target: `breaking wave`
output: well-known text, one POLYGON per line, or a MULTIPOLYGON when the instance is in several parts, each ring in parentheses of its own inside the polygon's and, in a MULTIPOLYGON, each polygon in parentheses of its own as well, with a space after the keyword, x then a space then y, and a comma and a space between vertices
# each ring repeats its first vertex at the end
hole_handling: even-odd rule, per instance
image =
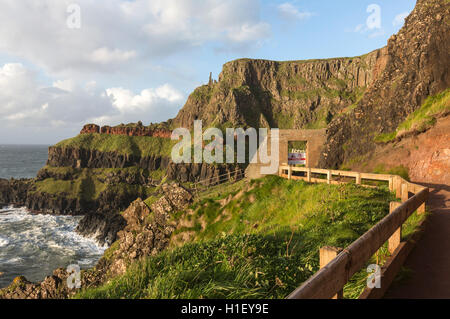
POLYGON ((93 266, 103 254, 106 247, 99 246, 93 239, 83 237, 74 232, 81 216, 61 216, 34 214, 30 213, 26 208, 17 208, 7 207, 0 210, 0 287, 4 287, 10 284, 15 276, 24 275, 29 281, 41 281, 55 269, 61 267, 66 267, 70 264, 79 264, 80 268, 85 269, 93 266))

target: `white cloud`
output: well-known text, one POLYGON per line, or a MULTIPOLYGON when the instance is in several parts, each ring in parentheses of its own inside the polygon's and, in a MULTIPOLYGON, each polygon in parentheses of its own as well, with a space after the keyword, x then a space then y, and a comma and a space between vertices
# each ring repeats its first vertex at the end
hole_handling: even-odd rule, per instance
POLYGON ((308 18, 314 15, 310 12, 305 11, 301 11, 292 4, 292 3, 287 2, 280 4, 277 8, 277 9, 279 13, 283 18, 291 20, 303 20, 308 18))
POLYGON ((374 38, 385 35, 385 31, 384 28, 370 28, 365 24, 358 24, 357 26, 352 29, 348 30, 345 31, 348 31, 353 32, 365 35, 367 35, 368 38, 374 38))
POLYGON ((409 12, 402 12, 404 13, 397 14, 392 22, 393 26, 400 26, 404 24, 405 17, 406 18, 409 14, 409 12))
POLYGON ((176 61, 198 49, 201 54, 204 47, 226 51, 234 55, 241 55, 265 42, 271 36, 271 26, 260 17, 260 0, 182 0, 110 0, 106 1, 78 0, 74 2, 80 6, 81 28, 69 28, 67 24, 68 13, 66 8, 75 1, 69 0, 1 0, 0 5, 0 54, 3 59, 22 61, 17 63, 0 64, 0 140, 6 142, 19 140, 13 133, 16 129, 25 141, 28 134, 54 126, 59 128, 46 134, 51 136, 70 131, 76 133, 84 123, 99 120, 100 124, 114 124, 141 120, 145 123, 162 121, 175 116, 184 101, 184 95, 168 84, 190 86, 197 81, 192 74, 198 71, 194 66, 186 66, 176 61), (152 82, 146 90, 144 81, 152 82), (134 89, 139 85, 139 93, 134 89))
POLYGON ((115 125, 121 122, 134 122, 141 120, 145 123, 162 121, 174 116, 184 100, 184 95, 167 84, 156 88, 143 89, 140 94, 134 94, 131 90, 120 88, 100 89, 93 81, 82 86, 70 80, 57 80, 50 87, 40 83, 38 75, 20 64, 4 64, 0 69, 0 131, 6 129, 17 127, 32 127, 39 129, 50 127, 70 127, 76 132, 87 122, 98 120, 103 124, 115 125))
POLYGON ((136 121, 141 120, 144 122, 157 122, 162 121, 174 116, 184 101, 184 96, 178 91, 168 84, 155 88, 150 88, 142 90, 139 94, 134 94, 131 90, 120 87, 106 89, 107 96, 112 100, 113 107, 118 111, 110 115, 104 115, 99 117, 93 118, 93 121, 102 125, 127 121, 136 121))
POLYGON ((75 88, 75 84, 73 80, 67 79, 65 80, 58 80, 54 82, 53 83, 53 87, 60 89, 64 91, 72 92, 75 88))
POLYGON ((228 39, 235 43, 244 43, 250 41, 252 39, 256 39, 261 38, 270 33, 270 27, 265 23, 259 23, 261 24, 248 25, 250 24, 245 24, 235 28, 228 36, 228 39))
POLYGON ((225 2, 220 0, 140 0, 130 1, 114 0, 102 1, 78 0, 82 24, 80 29, 71 29, 67 27, 67 7, 73 0, 1 0, 0 5, 0 51, 13 56, 19 56, 42 68, 51 75, 67 77, 76 73, 85 74, 91 72, 109 73, 120 70, 129 70, 130 64, 148 63, 151 59, 173 55, 201 46, 209 41, 220 47, 225 46, 237 51, 257 45, 270 35, 270 25, 261 20, 259 12, 260 8, 259 0, 230 0, 225 2))
POLYGON ((0 124, 2 127, 9 126, 30 126, 34 127, 47 126, 54 121, 62 121, 70 125, 76 123, 76 125, 84 121, 89 114, 100 114, 111 111, 111 101, 107 98, 103 98, 95 94, 91 94, 80 88, 76 84, 69 80, 59 80, 54 82, 52 86, 47 86, 39 81, 38 75, 21 64, 16 63, 14 64, 6 64, 0 68, 0 124))
POLYGON ((96 63, 107 64, 125 62, 131 59, 136 57, 136 51, 132 50, 133 51, 124 51, 117 49, 111 50, 107 48, 103 47, 95 50, 90 54, 90 60, 96 63))
POLYGON ((383 28, 379 29, 376 29, 369 34, 368 37, 369 38, 374 38, 385 35, 385 32, 383 28))

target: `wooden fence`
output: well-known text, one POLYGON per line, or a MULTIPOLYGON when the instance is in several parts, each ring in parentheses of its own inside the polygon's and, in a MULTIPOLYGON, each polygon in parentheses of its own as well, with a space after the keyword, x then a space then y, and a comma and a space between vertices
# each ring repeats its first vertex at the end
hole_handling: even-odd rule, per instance
POLYGON ((414 241, 401 242, 401 228, 403 224, 414 211, 425 213, 425 203, 428 197, 429 189, 420 185, 411 183, 396 175, 364 173, 345 171, 298 167, 283 165, 279 169, 279 176, 286 178, 312 182, 334 184, 354 182, 363 186, 374 187, 373 185, 363 185, 363 180, 388 182, 389 189, 395 192, 397 198, 401 198, 402 203, 390 202, 390 213, 368 231, 346 248, 341 250, 325 247, 320 251, 321 261, 321 269, 288 296, 288 299, 319 299, 342 298, 342 290, 344 286, 354 274, 363 268, 374 254, 387 242, 391 255, 381 269, 381 288, 367 288, 359 298, 381 298, 387 290, 392 281, 414 245, 414 241), (301 172, 303 176, 295 175, 295 172, 301 172), (319 178, 325 174, 327 178, 319 178), (312 176, 320 173, 319 177, 312 176))
POLYGON ((191 188, 196 196, 201 192, 211 187, 223 184, 227 182, 235 183, 236 182, 243 179, 245 175, 243 170, 239 168, 231 172, 227 172, 223 174, 214 176, 192 183, 191 188))

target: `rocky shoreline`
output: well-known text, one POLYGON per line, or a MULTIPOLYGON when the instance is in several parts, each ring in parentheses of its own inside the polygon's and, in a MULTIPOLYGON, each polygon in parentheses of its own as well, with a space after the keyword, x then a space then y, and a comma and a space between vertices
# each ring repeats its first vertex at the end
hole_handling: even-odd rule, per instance
MULTIPOLYGON (((120 219, 112 219, 105 223, 102 219, 100 223, 104 225, 104 230, 115 236, 117 240, 114 245, 109 248, 107 253, 100 259, 95 267, 81 272, 81 287, 85 288, 98 286, 110 278, 124 273, 131 262, 139 258, 158 254, 168 246, 170 237, 175 228, 169 220, 171 214, 184 208, 192 202, 193 196, 189 191, 177 183, 161 185, 161 197, 149 207, 139 198, 132 202, 128 208, 120 215, 120 219)), ((74 296, 78 290, 69 288, 67 284, 69 274, 64 268, 57 268, 50 277, 49 275, 41 283, 32 283, 22 276, 16 277, 9 287, 0 289, 0 299, 64 299, 74 296)), ((79 227, 92 226, 92 222, 97 219, 96 215, 90 215, 89 219, 84 224, 80 223, 79 227)))

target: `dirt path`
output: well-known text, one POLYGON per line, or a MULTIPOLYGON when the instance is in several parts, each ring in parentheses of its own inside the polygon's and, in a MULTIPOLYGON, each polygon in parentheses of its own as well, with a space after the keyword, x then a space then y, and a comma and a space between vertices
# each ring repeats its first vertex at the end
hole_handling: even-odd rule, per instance
POLYGON ((405 266, 413 271, 412 277, 401 284, 393 285, 384 298, 406 298, 410 299, 419 298, 450 298, 450 186, 444 185, 422 184, 431 188, 430 189, 429 209, 432 213, 426 224, 424 233, 421 239, 406 260, 405 266))

